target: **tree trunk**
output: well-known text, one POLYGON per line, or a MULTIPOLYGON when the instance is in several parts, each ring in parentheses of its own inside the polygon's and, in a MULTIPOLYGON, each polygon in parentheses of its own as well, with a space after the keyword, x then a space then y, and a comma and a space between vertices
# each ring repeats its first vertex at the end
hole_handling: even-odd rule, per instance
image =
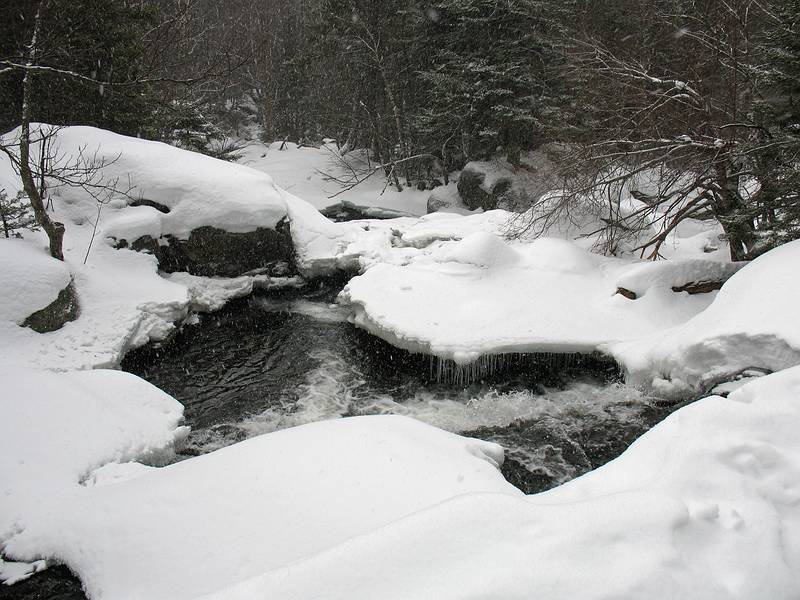
POLYGON ((713 204, 713 209, 715 216, 723 228, 729 242, 731 259, 735 261, 748 260, 756 239, 754 226, 745 209, 745 203, 739 191, 739 176, 731 176, 732 169, 730 168, 729 161, 717 162, 715 168, 716 178, 719 189, 716 200, 713 204))
MULTIPOLYGON (((42 0, 39 4, 35 18, 34 28, 29 48, 23 84, 23 99, 21 121, 20 148, 19 152, 20 162, 20 175, 25 193, 28 197, 37 222, 48 236, 50 253, 53 257, 63 261, 63 245, 64 227, 62 223, 52 221, 44 205, 43 198, 36 184, 30 164, 30 131, 33 69, 29 68, 36 63, 43 10, 46 4, 46 0, 42 0)), ((40 143, 45 144, 44 139, 40 143)))

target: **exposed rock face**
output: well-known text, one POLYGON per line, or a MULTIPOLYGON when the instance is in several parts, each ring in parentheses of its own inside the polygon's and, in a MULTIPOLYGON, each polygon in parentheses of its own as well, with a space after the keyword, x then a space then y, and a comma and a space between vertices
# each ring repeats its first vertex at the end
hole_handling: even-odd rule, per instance
POLYGON ((211 276, 234 277, 253 271, 270 274, 285 275, 294 271, 294 249, 288 223, 282 220, 275 229, 260 228, 248 233, 231 233, 212 227, 201 227, 192 231, 188 239, 183 240, 171 235, 166 235, 158 239, 148 236, 141 237, 129 244, 123 239, 116 247, 129 247, 134 250, 151 252, 158 260, 160 269, 167 272, 183 271, 199 276, 211 276))
POLYGON ((57 330, 64 326, 64 324, 77 318, 79 313, 79 306, 74 286, 71 281, 70 284, 59 293, 57 298, 50 304, 44 308, 35 312, 29 316, 23 321, 22 326, 30 328, 39 333, 45 333, 57 330))

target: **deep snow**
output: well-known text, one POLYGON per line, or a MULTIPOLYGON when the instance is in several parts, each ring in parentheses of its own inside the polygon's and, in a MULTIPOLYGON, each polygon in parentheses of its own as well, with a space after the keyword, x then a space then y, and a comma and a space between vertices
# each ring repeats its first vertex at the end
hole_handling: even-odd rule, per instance
MULTIPOLYGON (((560 230, 562 239, 506 239, 509 212, 331 223, 309 203, 294 196, 320 181, 299 175, 320 157, 299 160, 301 149, 282 155, 290 194, 263 173, 165 146, 86 128, 65 128, 59 135, 62 154, 83 146, 85 154, 107 157, 106 178, 131 183, 138 198, 165 205, 169 214, 115 196, 102 208, 77 189, 54 189, 55 217, 66 223, 64 266, 48 259, 42 233, 0 243, 4 265, 0 326, 0 468, 0 546, 10 558, 62 560, 78 573, 92 598, 309 598, 399 598, 530 597, 532 589, 542 598, 796 598, 800 589, 800 448, 796 432, 800 403, 800 338, 796 317, 798 241, 776 249, 741 270, 716 294, 690 296, 670 288, 700 279, 729 276, 738 266, 725 264, 713 224, 690 222, 676 232, 665 249, 672 262, 656 265, 590 253, 595 242, 560 230), (360 272, 343 295, 360 325, 398 345, 468 362, 481 353, 605 348, 616 356, 635 380, 666 392, 701 388, 746 367, 784 370, 681 409, 605 467, 540 496, 524 497, 504 481, 496 468, 503 456, 497 446, 448 434, 406 419, 377 417, 316 424, 267 435, 162 469, 125 461, 162 459, 186 433, 179 425, 181 406, 168 396, 129 374, 91 369, 116 366, 127 349, 167 337, 191 310, 214 310, 230 298, 249 292, 257 280, 211 281, 180 274, 160 278, 153 256, 113 248, 106 238, 187 233, 203 224, 240 232, 274 225, 289 219, 301 269, 307 277, 346 267, 360 272), (18 325, 25 313, 49 301, 72 277, 81 307, 80 317, 52 334, 37 334, 18 325), (614 294, 618 286, 636 291, 636 301, 614 294)), ((13 193, 19 186, 5 156, 0 154, 0 183, 13 193)), ((412 210, 417 192, 403 192, 389 208, 412 210)), ((5 565, 2 571, 17 578, 21 567, 5 565)), ((356 204, 383 203, 375 196, 356 204)))

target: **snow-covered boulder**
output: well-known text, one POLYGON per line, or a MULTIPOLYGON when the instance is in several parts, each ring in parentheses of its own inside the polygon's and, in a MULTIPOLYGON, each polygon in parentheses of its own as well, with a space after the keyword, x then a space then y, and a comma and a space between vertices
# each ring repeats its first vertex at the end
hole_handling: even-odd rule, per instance
MULTIPOLYGON (((110 239, 115 246, 150 251, 158 258, 162 269, 170 271, 189 271, 194 274, 235 276, 279 262, 292 262, 291 238, 283 223, 288 213, 282 191, 267 174, 246 167, 161 143, 116 134, 92 127, 75 126, 58 129, 52 142, 52 151, 56 157, 53 168, 67 168, 77 173, 86 170, 88 174, 74 176, 86 182, 85 186, 53 187, 52 194, 67 206, 67 222, 84 223, 97 213, 96 196, 108 204, 98 237, 110 239)), ((34 139, 50 126, 34 126, 34 139)))
MULTIPOLYGON (((347 283, 340 300, 353 308, 355 324, 397 346, 413 352, 427 353, 465 365, 484 355, 535 352, 591 352, 612 341, 638 338, 682 323, 707 307, 714 295, 677 294, 670 289, 678 280, 714 277, 727 269, 709 261, 678 261, 668 269, 594 254, 562 239, 540 238, 528 243, 510 242, 493 233, 477 232, 455 240, 442 239, 397 264, 377 263, 347 283), (637 289, 642 297, 633 302, 615 293, 622 281, 637 289)), ((401 237, 409 242, 422 234, 422 230, 412 229, 401 237)), ((465 223, 476 216, 460 219, 465 223)))
POLYGON ((774 372, 800 363, 800 321, 798 317, 800 240, 776 248, 746 265, 724 284, 711 305, 686 323, 654 336, 607 345, 608 349, 626 369, 631 382, 652 388, 662 393, 684 394, 688 391, 700 392, 751 367, 774 372))
POLYGON ((82 493, 65 498, 42 518, 18 531, 6 544, 5 552, 15 558, 30 559, 46 556, 63 561, 79 575, 91 600, 138 598, 153 600, 181 600, 216 592, 268 571, 290 567, 333 547, 339 546, 459 495, 480 493, 522 495, 502 478, 498 468, 503 460, 503 450, 496 444, 460 437, 401 416, 355 417, 316 423, 261 436, 209 454, 159 469, 133 473, 135 479, 85 488, 82 493))
POLYGON ((0 304, 0 320, 13 322, 19 325, 28 326, 38 332, 48 332, 61 328, 67 321, 75 320, 78 310, 78 303, 71 282, 72 278, 69 269, 65 263, 51 257, 44 248, 31 241, 19 239, 0 239, 0 289, 2 293, 0 304))
POLYGON ((58 511, 66 497, 83 494, 87 490, 80 485, 90 472, 107 463, 166 458, 187 431, 179 425, 183 412, 182 405, 165 393, 143 380, 124 372, 97 370, 57 374, 52 372, 0 366, 2 389, 0 396, 0 540, 0 549, 15 534, 58 511))
POLYGON ((524 212, 537 202, 540 197, 557 187, 556 168, 554 157, 563 152, 563 148, 551 143, 521 156, 519 165, 513 165, 507 160, 499 157, 488 161, 473 161, 466 164, 459 175, 458 184, 458 192, 464 204, 471 210, 480 208, 487 210, 499 208, 517 212, 524 212))

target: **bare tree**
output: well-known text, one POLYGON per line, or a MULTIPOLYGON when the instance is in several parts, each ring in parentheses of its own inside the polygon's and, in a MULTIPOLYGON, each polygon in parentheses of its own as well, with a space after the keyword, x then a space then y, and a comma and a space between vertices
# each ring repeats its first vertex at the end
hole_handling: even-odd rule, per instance
POLYGON ((540 212, 526 227, 542 227, 588 201, 595 204, 605 221, 604 230, 612 231, 611 238, 652 228, 655 233, 636 248, 650 258, 657 258, 663 243, 682 221, 691 218, 716 218, 724 229, 734 261, 749 258, 757 245, 759 183, 754 175, 754 158, 777 142, 769 139, 751 108, 759 90, 752 75, 752 35, 760 20, 768 17, 757 0, 733 0, 717 3, 675 1, 657 16, 664 27, 672 32, 677 42, 649 53, 621 55, 598 40, 576 41, 569 50, 572 73, 587 92, 586 104, 595 108, 584 138, 579 139, 561 172, 564 188, 546 211, 540 212), (638 208, 628 211, 619 209, 626 194, 638 200, 638 208), (652 186, 639 188, 642 179, 651 179, 652 186))

